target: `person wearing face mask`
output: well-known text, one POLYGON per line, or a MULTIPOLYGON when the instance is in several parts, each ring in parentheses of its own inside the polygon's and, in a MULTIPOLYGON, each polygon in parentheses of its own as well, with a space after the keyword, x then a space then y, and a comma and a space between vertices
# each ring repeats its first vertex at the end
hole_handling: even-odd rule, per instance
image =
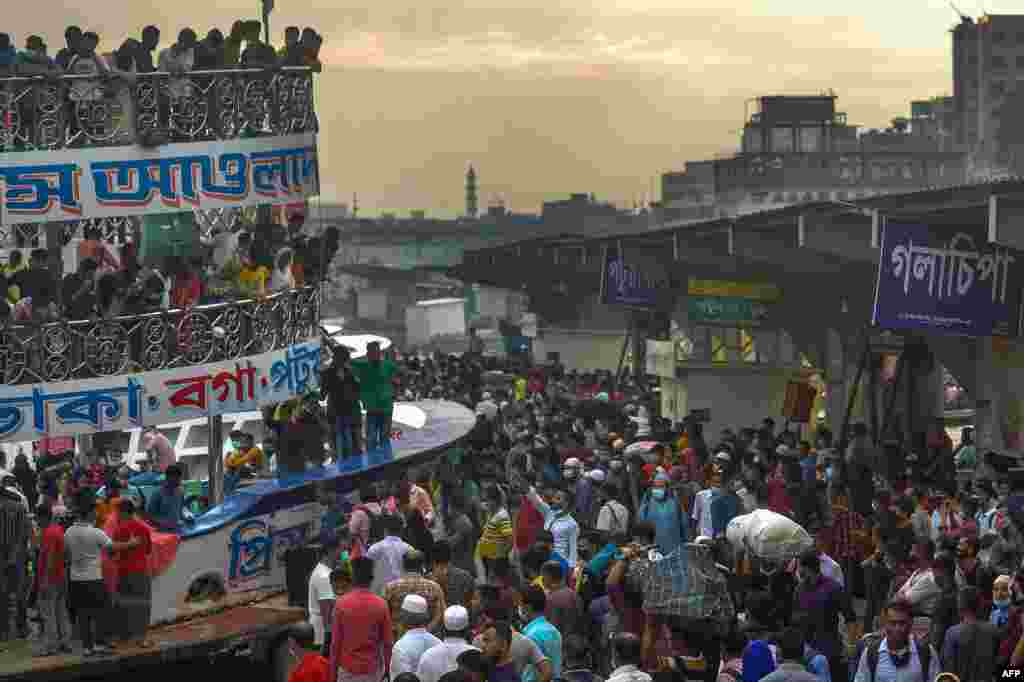
POLYGON ((578 544, 580 529, 578 524, 570 511, 572 507, 570 495, 566 491, 558 490, 554 494, 550 505, 537 493, 536 487, 531 486, 527 494, 528 501, 544 516, 544 529, 551 532, 554 538, 554 549, 565 558, 570 567, 575 566, 578 558, 578 544))
POLYGON ((490 567, 499 559, 508 559, 513 539, 513 529, 510 516, 505 503, 505 496, 499 488, 493 487, 486 490, 484 498, 484 511, 486 519, 481 536, 476 548, 476 573, 478 581, 482 584, 487 582, 490 567))
POLYGON ((1009 621, 1009 612, 1012 604, 1010 590, 1011 576, 1007 575, 1000 575, 995 581, 993 585, 992 598, 992 608, 988 622, 998 626, 1007 626, 1009 621))
MULTIPOLYGON (((882 635, 866 638, 863 652, 860 657, 854 682, 933 682, 942 670, 940 658, 931 645, 911 637, 913 607, 905 600, 896 600, 888 603, 885 624, 882 635)), ((833 679, 840 679, 833 675, 833 679)))
POLYGON ((821 560, 816 551, 812 550, 800 556, 797 577, 798 584, 794 597, 794 608, 806 614, 808 618, 808 630, 813 632, 813 639, 809 643, 816 650, 828 658, 830 671, 833 679, 842 679, 846 668, 846 657, 839 631, 839 618, 841 613, 845 618, 852 642, 856 640, 856 622, 857 616, 852 607, 848 593, 834 580, 823 575, 821 569, 821 560))
POLYGON ((669 490, 669 480, 667 476, 659 473, 655 477, 652 486, 642 501, 637 512, 637 520, 653 524, 656 530, 657 544, 663 554, 668 555, 677 549, 687 538, 686 518, 680 502, 676 495, 669 490))
POLYGON ((576 518, 587 521, 591 518, 594 495, 593 483, 584 473, 583 466, 579 459, 572 457, 563 462, 562 475, 565 487, 573 493, 574 504, 573 513, 576 518))

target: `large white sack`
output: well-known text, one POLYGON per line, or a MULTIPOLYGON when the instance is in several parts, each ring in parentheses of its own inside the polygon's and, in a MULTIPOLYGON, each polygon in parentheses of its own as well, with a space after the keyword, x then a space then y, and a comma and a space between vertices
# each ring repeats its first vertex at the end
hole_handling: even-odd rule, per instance
POLYGON ((747 551, 760 558, 773 561, 781 561, 791 559, 814 547, 814 540, 802 526, 787 517, 768 510, 757 510, 752 513, 734 518, 727 528, 726 536, 735 547, 747 551))
POLYGON ((749 513, 734 517, 728 524, 726 530, 726 538, 736 551, 747 551, 746 540, 748 528, 754 519, 754 513, 749 513))

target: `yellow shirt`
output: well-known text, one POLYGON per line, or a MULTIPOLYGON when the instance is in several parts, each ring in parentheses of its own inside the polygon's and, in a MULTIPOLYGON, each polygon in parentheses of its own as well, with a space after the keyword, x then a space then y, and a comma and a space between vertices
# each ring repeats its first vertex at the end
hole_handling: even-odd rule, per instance
POLYGON ((518 403, 526 399, 527 383, 525 378, 519 377, 514 381, 515 395, 515 399, 518 403))
POLYGON ((241 450, 230 453, 225 463, 226 469, 233 470, 237 469, 245 465, 249 465, 260 470, 263 466, 264 460, 264 454, 261 449, 256 447, 246 450, 241 450))
POLYGON ((247 293, 255 295, 261 294, 265 292, 267 281, 269 277, 269 271, 266 267, 260 266, 258 267, 243 267, 238 274, 238 280, 239 288, 247 293))

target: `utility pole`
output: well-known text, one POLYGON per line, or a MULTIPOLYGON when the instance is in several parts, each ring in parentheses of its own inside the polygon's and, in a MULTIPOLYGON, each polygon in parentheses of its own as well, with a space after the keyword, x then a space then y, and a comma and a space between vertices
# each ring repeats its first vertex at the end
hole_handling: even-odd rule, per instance
POLYGON ((270 30, 269 21, 270 15, 274 8, 275 4, 275 0, 262 0, 262 12, 264 31, 264 40, 267 45, 270 45, 270 30))

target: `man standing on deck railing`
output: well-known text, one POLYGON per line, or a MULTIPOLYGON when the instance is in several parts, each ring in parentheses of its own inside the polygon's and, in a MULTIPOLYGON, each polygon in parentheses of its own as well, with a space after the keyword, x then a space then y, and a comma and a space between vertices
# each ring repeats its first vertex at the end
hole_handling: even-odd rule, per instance
POLYGON ((394 380, 398 372, 397 367, 394 362, 382 356, 380 342, 374 341, 367 344, 367 358, 353 361, 351 367, 360 384, 360 396, 366 412, 367 433, 366 444, 369 451, 390 446, 390 426, 394 396, 394 380))

